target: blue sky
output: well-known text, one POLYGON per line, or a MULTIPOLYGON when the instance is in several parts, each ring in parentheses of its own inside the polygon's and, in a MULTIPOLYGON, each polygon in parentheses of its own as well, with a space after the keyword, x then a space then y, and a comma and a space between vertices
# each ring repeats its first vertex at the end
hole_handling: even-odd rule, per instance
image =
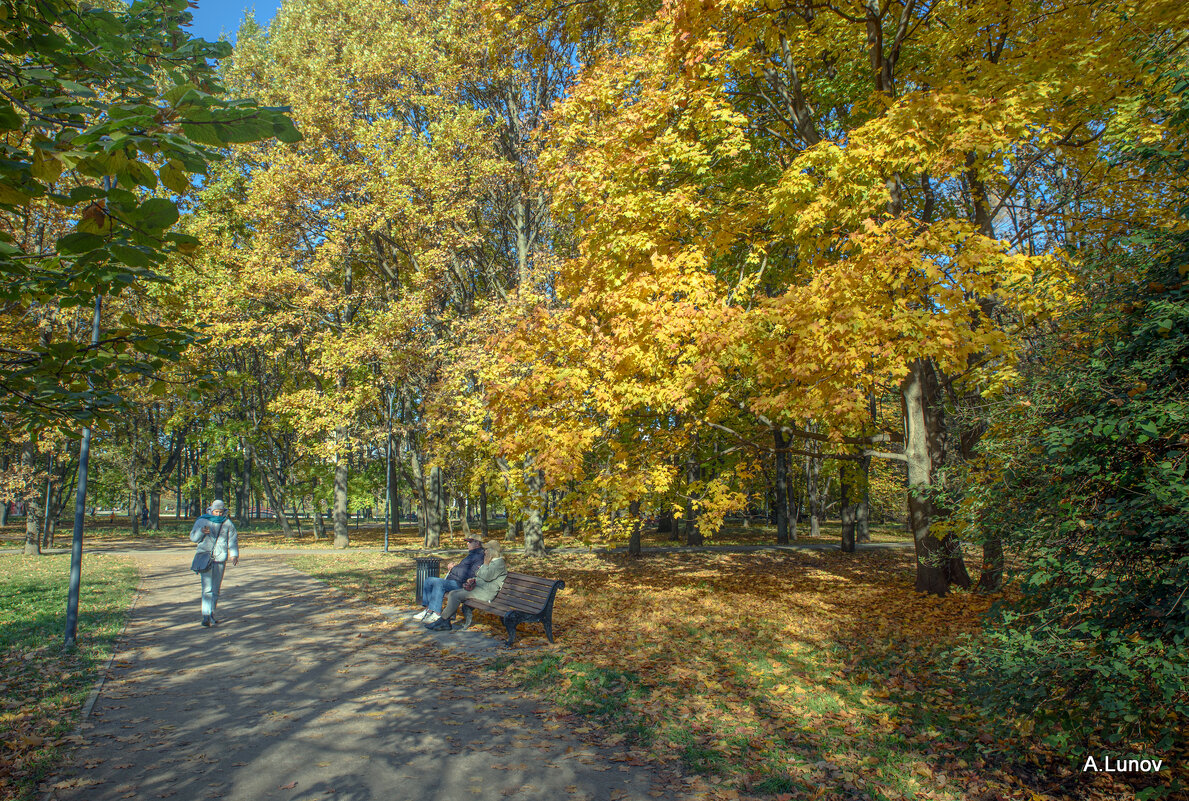
POLYGON ((254 8, 258 22, 264 27, 271 20, 282 0, 197 0, 197 8, 190 9, 194 19, 190 30, 193 36, 215 41, 223 34, 234 44, 235 34, 245 10, 254 8))

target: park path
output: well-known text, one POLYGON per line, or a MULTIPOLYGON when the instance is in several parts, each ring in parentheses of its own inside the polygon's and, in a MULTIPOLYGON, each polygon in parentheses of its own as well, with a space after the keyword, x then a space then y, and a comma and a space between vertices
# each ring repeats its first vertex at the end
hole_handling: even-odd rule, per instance
POLYGON ((50 781, 54 801, 204 800, 248 801, 326 799, 354 801, 541 799, 647 800, 680 797, 675 778, 621 750, 583 742, 541 701, 502 689, 480 658, 442 647, 417 624, 394 622, 260 551, 250 551, 225 577, 217 627, 201 628, 197 577, 189 571, 190 548, 140 553, 141 590, 107 679, 81 732, 82 740, 67 769, 50 781))

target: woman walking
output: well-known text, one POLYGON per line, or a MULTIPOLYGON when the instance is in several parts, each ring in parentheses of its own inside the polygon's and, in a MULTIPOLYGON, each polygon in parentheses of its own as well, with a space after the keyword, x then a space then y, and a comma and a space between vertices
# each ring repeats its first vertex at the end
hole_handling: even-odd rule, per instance
POLYGON ((463 589, 448 592, 446 606, 440 619, 425 626, 431 630, 436 631, 452 629, 452 618, 463 601, 468 598, 490 602, 495 596, 504 582, 508 572, 499 543, 493 539, 483 543, 484 553, 484 563, 478 570, 476 577, 467 581, 463 589))
POLYGON ((190 536, 192 542, 198 543, 196 550, 197 554, 209 554, 211 561, 206 569, 198 571, 201 584, 201 594, 202 626, 207 627, 218 623, 214 616, 226 564, 229 558, 233 566, 238 563, 237 532, 233 522, 228 519, 225 504, 220 499, 211 503, 210 510, 195 521, 190 536))

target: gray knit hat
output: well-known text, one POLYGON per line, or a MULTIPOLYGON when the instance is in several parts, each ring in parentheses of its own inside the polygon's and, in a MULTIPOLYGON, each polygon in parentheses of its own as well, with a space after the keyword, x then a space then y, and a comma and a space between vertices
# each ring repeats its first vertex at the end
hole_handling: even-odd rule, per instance
POLYGON ((221 500, 215 500, 211 503, 209 511, 212 513, 226 509, 225 503, 221 500))

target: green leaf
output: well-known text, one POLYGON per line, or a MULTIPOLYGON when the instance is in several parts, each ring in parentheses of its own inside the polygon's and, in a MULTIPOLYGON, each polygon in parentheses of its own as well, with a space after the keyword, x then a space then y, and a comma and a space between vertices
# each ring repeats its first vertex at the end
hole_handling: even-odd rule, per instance
POLYGON ((156 230, 165 229, 176 223, 179 218, 177 207, 173 201, 162 198, 152 198, 143 203, 136 211, 136 222, 145 227, 156 230))
POLYGON ((104 238, 94 234, 82 232, 74 232, 58 239, 57 248, 60 253, 71 254, 80 254, 102 248, 105 244, 104 238))
POLYGON ((179 251, 185 254, 191 254, 198 250, 201 243, 199 239, 191 235, 174 233, 168 237, 175 245, 179 251))
POLYGON ((284 143, 290 144, 298 142, 303 139, 302 135, 295 126, 292 120, 286 117, 279 121, 273 123, 273 132, 277 139, 284 143))
POLYGON ((13 187, 6 183, 0 183, 0 204, 21 205, 27 205, 31 200, 31 196, 13 187))
POLYGON ((158 174, 161 181, 168 189, 178 194, 182 194, 189 190, 191 186, 189 179, 180 162, 171 159, 161 168, 158 174))
POLYGON ((0 130, 18 130, 22 128, 24 121, 11 103, 5 102, 0 103, 0 130))
POLYGON ((138 160, 132 160, 128 162, 128 172, 135 183, 140 186, 150 189, 155 189, 157 185, 157 175, 145 164, 138 160))
POLYGON ((206 124, 183 123, 182 127, 183 131, 188 138, 194 142, 205 145, 217 147, 221 147, 224 143, 219 137, 214 129, 214 125, 206 124))
POLYGON ((143 250, 133 247, 120 244, 112 244, 111 251, 114 257, 124 264, 131 267, 146 268, 154 265, 152 260, 143 250))
POLYGON ((67 79, 59 79, 59 84, 68 91, 80 97, 95 97, 95 93, 89 88, 83 85, 67 79))

